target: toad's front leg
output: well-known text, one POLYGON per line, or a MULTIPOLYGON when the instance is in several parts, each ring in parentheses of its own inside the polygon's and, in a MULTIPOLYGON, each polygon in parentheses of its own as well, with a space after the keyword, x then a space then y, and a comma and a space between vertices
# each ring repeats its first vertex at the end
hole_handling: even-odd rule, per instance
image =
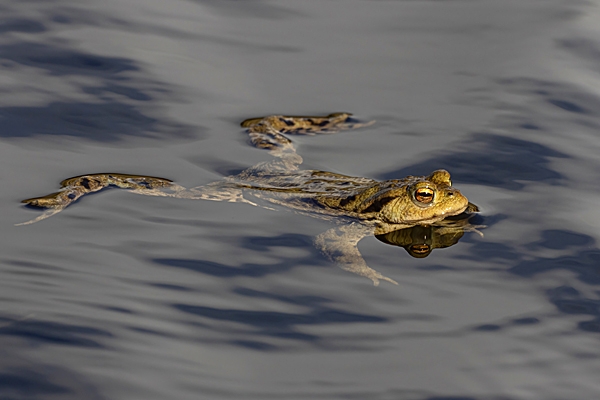
POLYGON ((343 269, 358 275, 363 276, 372 280, 374 285, 378 287, 380 279, 392 283, 398 285, 398 283, 392 279, 384 276, 368 266, 359 251, 357 245, 362 238, 373 233, 373 228, 358 223, 354 223, 349 225, 340 227, 333 228, 317 236, 314 242, 317 248, 329 259, 343 269))

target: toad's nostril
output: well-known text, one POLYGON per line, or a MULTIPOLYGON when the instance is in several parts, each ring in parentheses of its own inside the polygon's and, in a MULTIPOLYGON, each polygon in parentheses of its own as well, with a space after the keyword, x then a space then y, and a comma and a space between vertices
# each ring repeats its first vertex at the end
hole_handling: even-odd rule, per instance
POLYGON ((454 196, 455 193, 452 191, 448 191, 450 192, 447 192, 448 197, 450 197, 454 196))

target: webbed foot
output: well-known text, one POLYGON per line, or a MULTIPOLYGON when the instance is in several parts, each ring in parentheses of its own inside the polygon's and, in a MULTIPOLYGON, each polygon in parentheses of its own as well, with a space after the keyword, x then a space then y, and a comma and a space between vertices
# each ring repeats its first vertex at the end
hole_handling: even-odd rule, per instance
POLYGON ((345 270, 372 280, 374 286, 378 286, 381 280, 389 282, 393 284, 398 285, 396 281, 381 274, 368 266, 359 251, 357 245, 362 238, 373 233, 373 228, 359 224, 354 223, 349 225, 330 229, 316 237, 314 242, 316 247, 330 260, 335 263, 341 268, 345 270))

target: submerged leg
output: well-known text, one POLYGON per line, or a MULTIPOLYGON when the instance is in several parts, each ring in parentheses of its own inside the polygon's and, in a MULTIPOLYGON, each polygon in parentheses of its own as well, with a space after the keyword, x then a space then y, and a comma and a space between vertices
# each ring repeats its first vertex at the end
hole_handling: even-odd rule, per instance
POLYGON ((244 198, 242 188, 234 183, 226 181, 219 181, 188 189, 182 186, 173 183, 168 187, 152 189, 153 190, 139 189, 133 189, 132 193, 151 196, 180 198, 184 199, 203 200, 229 202, 242 203, 258 206, 257 204, 244 198))
POLYGON ((380 279, 397 285, 397 282, 381 274, 368 266, 359 251, 357 246, 359 241, 364 237, 372 234, 373 229, 363 225, 354 223, 346 226, 333 228, 319 235, 315 239, 315 245, 327 258, 334 262, 343 269, 358 275, 366 277, 372 280, 374 285, 378 287, 380 279))

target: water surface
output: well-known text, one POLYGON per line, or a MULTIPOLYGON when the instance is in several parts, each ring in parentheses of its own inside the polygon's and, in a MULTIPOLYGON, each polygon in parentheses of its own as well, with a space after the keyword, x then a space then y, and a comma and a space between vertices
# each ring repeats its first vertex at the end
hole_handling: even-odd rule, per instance
POLYGON ((0 155, 2 159, 0 289, 0 397, 8 399, 481 399, 589 399, 599 397, 600 270, 599 227, 600 39, 598 1, 322 1, 317 2, 208 0, 163 2, 11 1, 0 6, 0 155), (39 213, 20 206, 19 200, 53 192, 64 177, 108 171, 167 177, 189 187, 207 183, 269 158, 267 152, 249 147, 238 123, 246 118, 274 113, 305 114, 348 111, 378 124, 363 130, 296 139, 306 167, 385 180, 447 168, 456 186, 482 209, 485 237, 467 233, 458 244, 419 260, 370 236, 359 245, 369 265, 401 284, 375 286, 328 263, 312 246, 312 238, 331 227, 330 223, 281 210, 271 211, 246 205, 145 197, 114 190, 90 196, 58 215, 34 225, 13 227, 39 213))

